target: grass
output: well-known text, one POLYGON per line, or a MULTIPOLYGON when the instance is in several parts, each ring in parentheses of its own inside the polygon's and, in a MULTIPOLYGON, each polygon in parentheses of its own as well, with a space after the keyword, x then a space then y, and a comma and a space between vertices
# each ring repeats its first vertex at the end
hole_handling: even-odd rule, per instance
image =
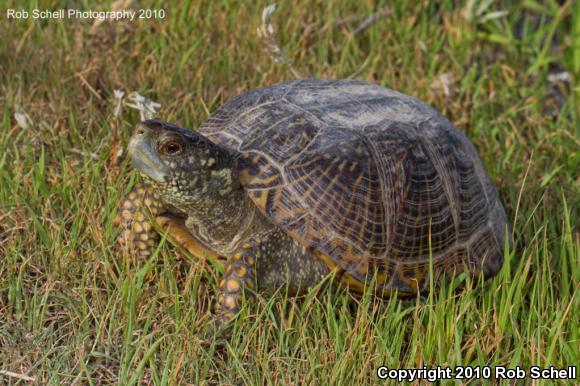
MULTIPOLYGON (((366 1, 284 2, 271 18, 278 41, 293 65, 273 63, 256 31, 265 3, 222 1, 176 2, 166 7, 166 19, 101 24, 91 32, 92 22, 80 20, 6 20, 6 9, 64 8, 64 2, 9 1, 0 6, 0 384, 25 384, 28 376, 43 384, 377 384, 376 367, 405 368, 444 366, 577 366, 580 358, 580 234, 579 227, 580 179, 580 78, 580 3, 571 1, 519 2, 389 2, 389 13, 360 33, 353 33, 365 18, 383 8, 366 1), (461 277, 424 298, 378 300, 367 294, 360 299, 341 291, 315 290, 303 299, 286 299, 283 294, 259 298, 255 305, 244 308, 226 345, 212 334, 209 306, 219 278, 212 268, 191 260, 164 241, 151 259, 131 265, 114 251, 116 205, 137 178, 126 157, 116 157, 140 116, 128 108, 115 120, 113 90, 136 91, 162 104, 157 116, 194 128, 228 98, 249 89, 293 78, 293 71, 307 76, 366 79, 417 96, 440 110, 473 140, 499 190, 514 229, 515 249, 507 254, 504 268, 496 278, 482 284, 461 277), (549 82, 549 74, 564 71, 572 75, 571 82, 549 82), (26 113, 32 122, 25 128, 18 126, 13 113, 26 113)), ((95 2, 76 2, 81 9, 101 9, 95 2)), ((162 1, 143 1, 143 8, 160 9, 162 1)), ((446 382, 479 384, 471 379, 446 382)))

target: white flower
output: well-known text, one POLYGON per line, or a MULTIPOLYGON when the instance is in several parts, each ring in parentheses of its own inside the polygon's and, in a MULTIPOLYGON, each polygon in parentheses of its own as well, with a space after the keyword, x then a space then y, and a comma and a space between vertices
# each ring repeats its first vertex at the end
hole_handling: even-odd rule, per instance
POLYGON ((154 118, 157 110, 162 105, 145 97, 141 95, 136 92, 131 92, 128 97, 131 101, 131 103, 125 103, 126 106, 135 109, 139 111, 141 120, 145 120, 154 118))
POLYGON ((262 21, 263 25, 268 25, 268 21, 270 17, 276 9, 277 8, 277 4, 274 3, 269 5, 265 8, 264 9, 262 13, 262 21))
POLYGON ((14 117, 19 127, 26 130, 30 128, 31 127, 33 123, 29 116, 25 113, 15 112, 14 117))
POLYGON ((122 110, 122 104, 123 98, 125 94, 122 90, 114 90, 115 105, 114 114, 115 117, 118 118, 121 116, 122 110))
POLYGON ((552 83, 556 83, 561 82, 567 83, 571 82, 572 78, 571 74, 570 73, 566 71, 561 71, 563 72, 554 73, 550 73, 548 76, 548 81, 552 83))

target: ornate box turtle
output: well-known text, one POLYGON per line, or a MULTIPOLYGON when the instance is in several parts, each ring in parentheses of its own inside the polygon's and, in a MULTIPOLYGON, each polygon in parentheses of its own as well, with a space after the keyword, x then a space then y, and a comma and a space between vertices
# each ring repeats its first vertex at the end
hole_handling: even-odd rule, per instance
POLYGON ((195 256, 216 256, 226 266, 216 307, 218 320, 227 321, 238 311, 243 294, 248 295, 256 288, 269 288, 286 285, 292 293, 299 293, 318 283, 334 269, 337 280, 358 291, 375 276, 378 293, 415 294, 429 289, 430 271, 435 282, 467 270, 474 275, 493 276, 501 268, 508 226, 504 209, 475 149, 466 136, 435 110, 417 99, 386 88, 361 81, 308 79, 287 82, 247 92, 228 101, 195 132, 158 120, 145 121, 138 126, 129 144, 130 156, 145 181, 134 189, 124 203, 117 222, 122 229, 120 241, 147 256, 157 240, 152 221, 156 222, 195 256))

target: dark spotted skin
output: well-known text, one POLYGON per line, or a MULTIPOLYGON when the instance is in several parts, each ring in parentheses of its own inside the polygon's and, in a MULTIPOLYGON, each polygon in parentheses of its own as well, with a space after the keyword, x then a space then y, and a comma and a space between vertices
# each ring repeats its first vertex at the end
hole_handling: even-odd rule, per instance
POLYGON ((152 254, 160 238, 158 229, 167 234, 170 239, 187 250, 192 255, 202 259, 209 257, 225 263, 225 259, 208 249, 195 239, 185 225, 185 219, 181 216, 176 215, 162 204, 149 185, 142 183, 138 183, 125 198, 114 223, 120 230, 117 242, 133 258, 147 258, 152 254))
POLYGON ((264 237, 263 242, 256 248, 258 257, 257 268, 257 275, 264 284, 261 289, 272 291, 281 288, 292 296, 301 294, 324 279, 330 271, 327 265, 321 260, 313 255, 312 251, 290 237, 283 231, 277 229, 264 237))
POLYGON ((435 284, 443 277, 467 271, 474 275, 494 276, 501 268, 508 225, 504 209, 475 149, 466 136, 430 107, 419 100, 385 88, 359 81, 328 81, 309 79, 289 82, 251 91, 231 100, 215 112, 196 132, 159 120, 145 121, 138 127, 130 142, 129 153, 155 198, 158 209, 182 220, 181 229, 206 250, 227 260, 216 308, 220 322, 229 320, 239 308, 241 299, 254 279, 259 290, 288 284, 291 293, 299 293, 318 283, 332 270, 337 270, 337 280, 360 292, 370 278, 375 276, 379 293, 414 294, 428 290, 432 273, 435 284))
POLYGON ((255 290, 271 292, 287 285, 290 294, 299 294, 319 283, 329 272, 328 266, 308 249, 275 226, 261 213, 247 196, 237 180, 237 175, 228 162, 235 161, 205 142, 201 147, 197 138, 190 138, 188 133, 160 121, 150 121, 142 124, 138 129, 139 135, 154 143, 163 143, 163 133, 181 133, 189 155, 181 154, 178 160, 170 157, 163 160, 170 174, 164 183, 160 183, 143 174, 145 182, 136 186, 129 194, 123 204, 116 223, 121 227, 120 243, 132 247, 141 256, 149 256, 156 246, 157 236, 153 234, 152 220, 178 244, 183 246, 193 255, 202 259, 210 254, 223 264, 225 272, 220 282, 220 288, 215 306, 216 320, 222 324, 231 319, 239 309, 244 297, 251 297, 255 290), (146 246, 140 242, 145 228, 149 242, 146 246))
POLYGON ((273 292, 278 289, 287 290, 289 295, 297 295, 320 282, 329 272, 328 268, 321 260, 317 259, 301 245, 280 231, 275 231, 265 236, 262 240, 253 238, 240 244, 231 256, 226 265, 225 273, 219 285, 220 291, 217 298, 216 311, 219 320, 223 322, 232 318, 240 308, 243 297, 252 297, 257 288, 263 291, 273 292))
POLYGON ((252 297, 257 289, 268 292, 272 292, 280 288, 287 290, 290 295, 297 295, 320 282, 330 272, 324 262, 312 255, 310 251, 283 232, 276 229, 263 235, 261 239, 255 238, 239 242, 235 250, 227 256, 219 255, 199 242, 194 235, 186 226, 183 218, 171 212, 172 208, 164 207, 149 185, 141 183, 136 185, 123 201, 120 212, 115 221, 120 230, 118 242, 122 247, 127 247, 132 256, 143 258, 150 257, 157 245, 159 236, 152 221, 176 243, 186 249, 192 255, 201 259, 210 256, 223 264, 225 272, 219 284, 220 288, 215 306, 215 314, 219 323, 224 323, 230 319, 238 312, 244 298, 252 297))

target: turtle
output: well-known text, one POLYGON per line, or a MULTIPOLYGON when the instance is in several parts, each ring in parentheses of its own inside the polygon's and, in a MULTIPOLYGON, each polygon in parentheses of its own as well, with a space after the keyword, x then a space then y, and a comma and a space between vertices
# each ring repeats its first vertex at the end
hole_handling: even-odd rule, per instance
POLYGON ((473 276, 493 277, 501 269, 505 248, 512 244, 504 207, 478 153, 469 138, 433 108, 414 97, 362 80, 298 79, 251 90, 227 101, 194 131, 156 118, 138 124, 129 142, 128 151, 143 180, 127 195, 117 221, 122 230, 119 242, 147 257, 156 246, 156 225, 196 257, 214 256, 224 268, 214 309, 216 320, 223 324, 235 317, 245 299, 284 285, 289 293, 299 295, 331 275, 336 283, 360 293, 372 282, 378 296, 422 294, 429 291, 431 280, 437 286, 445 279, 464 272, 473 276))

